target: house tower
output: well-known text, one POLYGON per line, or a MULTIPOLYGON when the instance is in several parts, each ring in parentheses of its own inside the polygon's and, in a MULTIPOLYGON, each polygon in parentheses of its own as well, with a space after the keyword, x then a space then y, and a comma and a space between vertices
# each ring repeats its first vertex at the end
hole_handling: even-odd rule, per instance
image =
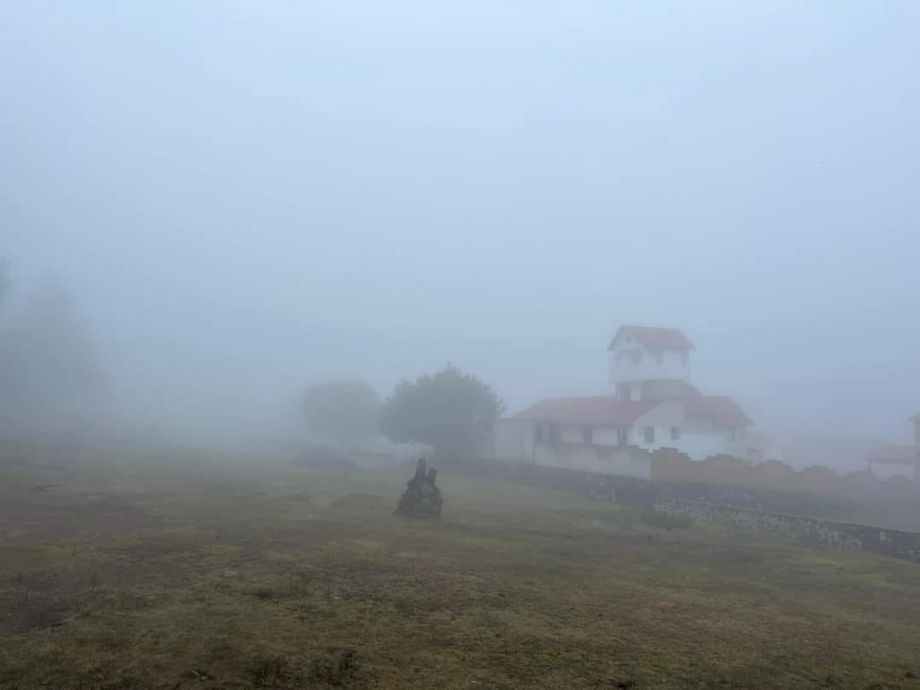
POLYGON ((608 348, 609 358, 610 384, 617 398, 624 401, 680 399, 686 394, 690 381, 689 355, 694 346, 679 329, 627 325, 619 328, 608 348))

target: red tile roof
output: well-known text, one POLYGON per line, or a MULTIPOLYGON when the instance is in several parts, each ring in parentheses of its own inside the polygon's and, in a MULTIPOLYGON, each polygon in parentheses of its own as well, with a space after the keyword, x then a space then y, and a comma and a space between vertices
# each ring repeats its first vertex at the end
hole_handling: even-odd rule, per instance
POLYGON ((593 397, 563 398, 544 399, 514 416, 518 418, 544 419, 566 424, 592 426, 611 426, 620 427, 631 426, 638 418, 658 405, 660 401, 622 401, 613 396, 597 396, 593 397))
POLYGON ((629 325, 624 325, 619 328, 608 349, 613 349, 614 344, 622 335, 629 334, 640 344, 650 348, 669 350, 687 350, 694 349, 693 345, 679 329, 629 325))
MULTIPOLYGON (((661 404, 672 400, 622 401, 614 396, 586 397, 544 399, 515 415, 519 419, 542 419, 570 425, 627 427, 632 425, 643 415, 661 404)), ((710 419, 715 426, 722 428, 744 428, 752 425, 752 421, 731 398, 723 396, 705 396, 688 391, 687 395, 675 401, 683 403, 686 419, 710 419)))
POLYGON ((710 419, 715 426, 726 428, 742 428, 750 426, 754 423, 733 400, 726 396, 715 396, 691 395, 684 398, 685 412, 688 419, 710 419))

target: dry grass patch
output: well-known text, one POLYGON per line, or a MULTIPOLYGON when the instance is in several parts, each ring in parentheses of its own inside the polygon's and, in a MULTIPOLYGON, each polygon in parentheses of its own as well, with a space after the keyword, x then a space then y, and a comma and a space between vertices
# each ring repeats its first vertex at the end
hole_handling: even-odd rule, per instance
POLYGON ((867 554, 812 549, 702 525, 660 523, 643 513, 558 492, 486 483, 443 473, 439 478, 447 500, 445 517, 437 522, 409 521, 392 515, 408 471, 354 471, 348 477, 269 462, 133 453, 83 455, 61 470, 42 466, 61 459, 36 456, 0 467, 0 516, 14 516, 0 535, 0 687, 160 687, 164 688, 337 687, 398 688, 919 687, 920 567, 867 554), (29 488, 52 483, 58 485, 38 492, 29 488))

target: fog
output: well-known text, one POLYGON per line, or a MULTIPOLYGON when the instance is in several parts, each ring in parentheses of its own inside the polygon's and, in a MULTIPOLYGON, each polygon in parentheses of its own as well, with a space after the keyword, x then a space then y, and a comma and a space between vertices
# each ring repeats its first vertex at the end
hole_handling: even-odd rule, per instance
POLYGON ((0 252, 9 261, 10 289, 0 307, 0 323, 12 324, 51 279, 64 286, 96 352, 106 423, 148 426, 216 438, 284 432, 296 425, 298 395, 308 382, 363 379, 385 397, 396 382, 453 362, 489 382, 513 412, 544 396, 607 393, 607 342, 623 322, 678 327, 694 342, 694 381, 705 389, 733 396, 762 429, 783 433, 870 435, 905 441, 908 416, 920 410, 920 200, 919 6, 916 2, 624 3, 598 2, 219 2, 5 2, 0 7, 0 252))

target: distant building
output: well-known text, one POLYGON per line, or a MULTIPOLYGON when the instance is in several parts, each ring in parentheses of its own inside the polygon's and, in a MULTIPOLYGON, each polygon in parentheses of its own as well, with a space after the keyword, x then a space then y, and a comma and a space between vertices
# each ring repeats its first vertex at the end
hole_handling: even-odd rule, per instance
POLYGON ((494 458, 596 470, 605 467, 605 458, 623 464, 616 473, 643 475, 644 471, 628 455, 615 451, 628 448, 647 450, 672 447, 698 461, 716 455, 730 455, 746 460, 760 459, 745 444, 745 433, 753 422, 730 397, 703 395, 690 382, 690 353, 695 348, 679 329, 641 326, 621 326, 609 346, 609 395, 544 399, 513 416, 497 422, 488 453, 494 458))
POLYGON ((820 465, 828 467, 842 473, 864 470, 869 459, 875 456, 888 443, 882 438, 857 435, 836 435, 832 436, 812 435, 797 435, 782 439, 780 450, 774 457, 797 469, 802 469, 809 466, 820 465))
POLYGON ((920 413, 909 419, 914 425, 914 445, 910 446, 904 445, 887 445, 877 448, 868 459, 868 469, 877 475, 877 466, 886 466, 890 469, 893 466, 899 470, 907 473, 920 486, 920 413))

